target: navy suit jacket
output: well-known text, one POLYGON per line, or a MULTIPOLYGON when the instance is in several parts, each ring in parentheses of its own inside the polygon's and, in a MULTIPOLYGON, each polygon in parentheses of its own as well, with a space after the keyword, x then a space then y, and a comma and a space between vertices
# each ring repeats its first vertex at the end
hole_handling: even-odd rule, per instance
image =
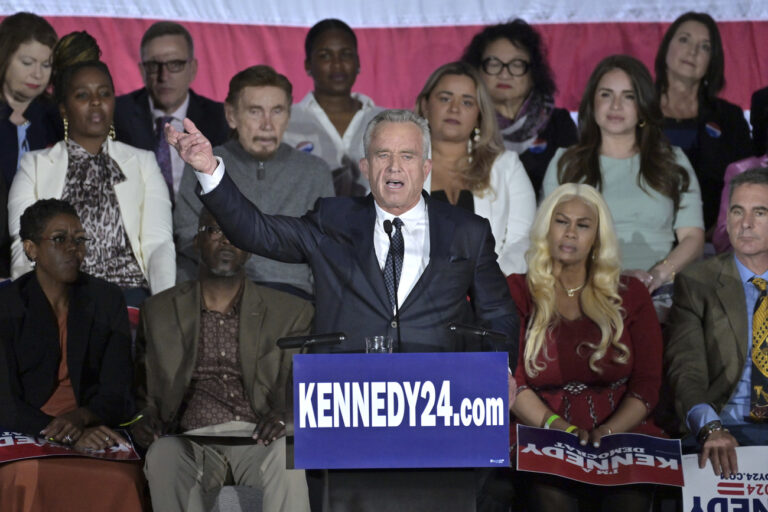
MULTIPOLYGON (((263 214, 243 196, 225 172, 223 180, 214 190, 201 196, 202 201, 218 220, 227 237, 242 249, 285 262, 307 262, 311 266, 315 281, 316 309, 314 333, 342 331, 349 337, 345 343, 325 350, 336 352, 364 352, 364 336, 385 334, 397 339, 394 315, 387 296, 384 278, 376 257, 373 242, 376 214, 372 195, 362 198, 323 198, 318 200, 314 210, 299 218, 263 214)), ((447 327, 450 322, 470 322, 508 334, 505 348, 509 353, 512 366, 516 362, 520 321, 494 253, 494 240, 487 220, 461 209, 427 198, 430 244, 430 262, 400 309, 402 352, 422 352, 480 350, 479 340, 465 339, 450 332, 447 327)))
MULTIPOLYGON (((149 95, 146 87, 116 98, 114 121, 117 140, 139 148, 154 151, 155 145, 155 128, 149 105, 149 95)), ((230 129, 225 119, 223 104, 199 95, 189 89, 190 98, 187 115, 208 139, 214 147, 223 144, 229 137, 230 129)))

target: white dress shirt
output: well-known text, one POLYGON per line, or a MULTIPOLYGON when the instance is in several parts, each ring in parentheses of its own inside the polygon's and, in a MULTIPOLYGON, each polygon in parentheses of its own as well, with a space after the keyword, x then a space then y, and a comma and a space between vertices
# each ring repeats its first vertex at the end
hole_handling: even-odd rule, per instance
MULTIPOLYGON (((190 99, 189 92, 185 99, 179 108, 171 114, 167 114, 163 111, 155 108, 151 95, 149 97, 149 104, 154 127, 155 127, 156 119, 161 117, 168 116, 173 118, 170 123, 175 129, 184 133, 183 120, 186 117, 190 99)), ((174 196, 178 194, 180 184, 183 174, 185 163, 175 149, 169 147, 171 160, 174 196)))
MULTIPOLYGON (((417 205, 406 212, 398 216, 403 222, 402 231, 404 247, 404 255, 401 274, 398 286, 398 303, 401 307, 405 299, 415 286, 429 262, 430 247, 428 213, 425 200, 422 195, 417 205)), ((376 210, 376 222, 374 230, 374 248, 379 265, 383 272, 385 266, 390 244, 389 238, 384 230, 383 225, 385 220, 393 220, 396 216, 383 210, 378 204, 374 203, 376 210)))
MULTIPOLYGON (((399 216, 403 223, 402 230, 404 245, 404 253, 403 266, 398 287, 398 304, 402 305, 408 295, 414 287, 429 263, 430 247, 428 212, 426 202, 422 196, 416 206, 399 216)), ((374 203, 376 210, 376 223, 374 229, 374 248, 379 265, 383 272, 389 249, 389 239, 383 228, 383 221, 395 219, 395 215, 384 211, 378 204, 374 203)), ((225 166, 221 158, 217 157, 219 164, 211 175, 195 171, 202 190, 203 194, 209 193, 219 184, 224 174, 225 166)))

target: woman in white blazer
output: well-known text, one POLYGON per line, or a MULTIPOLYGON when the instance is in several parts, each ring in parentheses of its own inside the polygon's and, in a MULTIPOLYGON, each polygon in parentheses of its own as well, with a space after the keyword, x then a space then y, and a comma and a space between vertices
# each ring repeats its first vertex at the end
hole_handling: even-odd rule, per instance
POLYGON ((153 153, 115 141, 110 137, 115 100, 112 80, 106 65, 96 60, 85 60, 70 64, 65 61, 73 56, 66 51, 72 48, 79 50, 83 43, 96 44, 85 32, 67 36, 61 40, 70 44, 54 55, 57 72, 54 91, 65 125, 65 139, 47 149, 27 153, 23 157, 9 193, 9 228, 12 239, 12 277, 16 278, 30 270, 33 264, 25 257, 19 237, 19 219, 25 209, 39 199, 56 198, 69 200, 78 211, 90 240, 85 266, 89 272, 121 286, 129 303, 138 302, 150 292, 154 294, 175 285, 175 253, 172 235, 171 203, 168 190, 153 153))
POLYGON ((505 275, 527 271, 524 255, 529 245, 529 231, 536 209, 535 193, 525 170, 516 153, 505 150, 498 133, 493 105, 482 80, 472 66, 456 61, 440 67, 430 76, 416 101, 416 112, 426 118, 430 125, 432 150, 432 171, 425 187, 434 199, 443 200, 467 209, 489 220, 496 244, 495 248, 500 266, 505 275))

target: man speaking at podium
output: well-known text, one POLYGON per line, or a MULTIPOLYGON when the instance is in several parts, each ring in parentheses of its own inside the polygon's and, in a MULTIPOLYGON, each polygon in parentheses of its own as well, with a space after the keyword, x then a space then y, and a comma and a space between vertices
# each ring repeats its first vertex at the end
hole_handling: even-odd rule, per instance
MULTIPOLYGON (((497 263, 489 221, 461 209, 429 199, 421 189, 431 169, 429 128, 425 120, 407 110, 383 110, 369 123, 364 136, 364 157, 360 162, 360 169, 370 182, 371 194, 364 198, 326 198, 318 200, 314 209, 300 218, 262 215, 237 189, 225 172, 226 163, 213 156, 211 145, 190 120, 184 120, 185 134, 166 125, 166 138, 196 171, 201 187, 201 200, 216 218, 227 237, 241 249, 289 263, 309 263, 314 275, 316 303, 315 333, 342 331, 348 336, 345 343, 325 350, 343 352, 363 352, 365 335, 389 335, 395 339, 396 352, 462 351, 473 348, 473 340, 450 334, 447 326, 452 322, 472 323, 507 335, 506 346, 513 368, 517 360, 519 321, 503 275, 497 263)), ((386 488, 375 500, 379 490, 365 484, 365 504, 387 498, 386 488)), ((444 493, 453 485, 444 479, 434 485, 444 493)))

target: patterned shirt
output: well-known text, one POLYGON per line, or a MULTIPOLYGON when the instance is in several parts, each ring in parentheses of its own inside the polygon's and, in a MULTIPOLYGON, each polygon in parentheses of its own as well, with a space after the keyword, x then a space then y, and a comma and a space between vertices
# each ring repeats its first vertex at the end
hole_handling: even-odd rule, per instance
POLYGON ((62 199, 71 203, 77 212, 88 237, 93 240, 89 246, 81 271, 102 278, 123 288, 149 288, 148 283, 136 259, 124 227, 114 186, 125 181, 126 178, 115 161, 107 154, 105 141, 98 154, 92 155, 80 145, 70 139, 66 141, 69 163, 62 199))
POLYGON ((239 327, 242 293, 242 286, 238 295, 233 302, 233 307, 228 313, 222 313, 207 309, 202 298, 200 330, 196 363, 185 399, 186 407, 182 415, 180 424, 183 431, 191 430, 232 421, 242 421, 256 423, 258 418, 252 409, 244 388, 239 350, 239 327))

